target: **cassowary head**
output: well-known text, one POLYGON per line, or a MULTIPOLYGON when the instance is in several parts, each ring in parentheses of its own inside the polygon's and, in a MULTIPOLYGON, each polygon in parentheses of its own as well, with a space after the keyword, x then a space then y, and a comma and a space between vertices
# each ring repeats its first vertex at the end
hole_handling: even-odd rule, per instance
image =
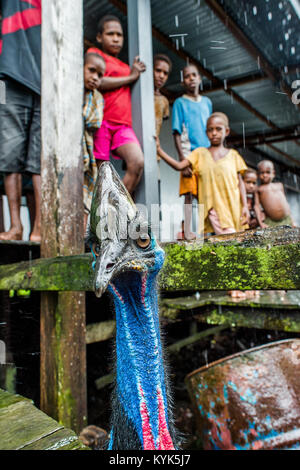
POLYGON ((99 298, 107 288, 113 296, 116 316, 116 382, 113 397, 110 440, 108 449, 166 449, 174 449, 174 439, 175 433, 172 416, 159 327, 159 316, 156 283, 156 275, 163 265, 164 253, 153 236, 146 220, 138 210, 113 167, 108 163, 103 163, 100 168, 94 191, 90 217, 89 240, 95 259, 93 264, 95 269, 94 284, 95 293, 99 298))
POLYGON ((145 218, 138 210, 116 172, 111 164, 106 162, 101 165, 94 191, 91 209, 88 241, 92 247, 92 251, 95 257, 94 267, 95 271, 94 282, 94 288, 97 298, 102 295, 112 281, 124 272, 133 271, 141 273, 149 272, 157 273, 162 266, 164 259, 164 252, 158 245, 145 218))

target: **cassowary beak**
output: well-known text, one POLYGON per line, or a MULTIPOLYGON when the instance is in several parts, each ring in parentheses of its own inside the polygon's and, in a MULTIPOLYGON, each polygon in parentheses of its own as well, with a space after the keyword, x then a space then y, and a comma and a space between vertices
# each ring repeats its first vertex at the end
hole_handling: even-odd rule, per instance
MULTIPOLYGON (((147 234, 144 228, 144 235, 141 235, 132 233, 132 227, 139 227, 139 229, 148 225, 140 221, 138 212, 128 192, 121 181, 118 175, 110 163, 103 163, 100 167, 97 180, 94 191, 91 210, 90 223, 90 239, 93 240, 93 251, 96 256, 94 284, 95 296, 100 297, 105 292, 111 280, 121 272, 134 269, 139 270, 145 270, 145 262, 143 250, 140 250, 138 245, 143 236, 146 244, 148 236, 150 244, 150 239, 147 226, 147 234)), ((149 263, 149 256, 146 256, 146 262, 149 263)))

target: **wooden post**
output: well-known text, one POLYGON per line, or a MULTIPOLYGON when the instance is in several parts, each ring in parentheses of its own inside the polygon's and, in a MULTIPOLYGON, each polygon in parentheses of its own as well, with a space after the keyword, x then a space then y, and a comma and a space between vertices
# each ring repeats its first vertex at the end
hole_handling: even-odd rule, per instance
MULTIPOLYGON (((67 2, 54 0, 43 2, 42 15, 42 194, 42 233, 41 256, 46 258, 79 254, 84 251, 83 234, 83 202, 82 135, 83 129, 82 116, 83 94, 83 11, 82 0, 67 2)), ((43 292, 41 300, 41 409, 62 424, 79 432, 86 423, 87 410, 86 389, 85 292, 69 292, 47 293, 43 292)))
MULTIPOLYGON (((147 69, 133 87, 132 92, 132 107, 133 127, 142 146, 145 158, 144 174, 137 191, 137 195, 136 202, 147 205, 148 213, 150 214, 151 205, 159 203, 158 190, 158 168, 156 159, 155 130, 154 97, 153 68, 152 34, 151 15, 151 7, 150 0, 127 0, 127 5, 129 57, 130 64, 132 63, 135 56, 139 55, 141 61, 145 62, 147 69)), ((157 219, 155 225, 159 223, 157 219)), ((159 214, 157 210, 157 218, 159 214)))

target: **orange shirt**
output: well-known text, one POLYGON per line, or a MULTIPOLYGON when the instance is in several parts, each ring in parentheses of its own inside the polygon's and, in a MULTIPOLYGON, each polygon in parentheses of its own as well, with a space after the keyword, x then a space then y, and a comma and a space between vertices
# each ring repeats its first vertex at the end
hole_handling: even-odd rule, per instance
MULTIPOLYGON (((103 119, 109 121, 119 124, 124 124, 132 127, 131 97, 131 90, 129 85, 110 91, 101 91, 105 102, 103 119)), ((128 65, 115 57, 106 54, 97 48, 89 48, 86 53, 96 53, 100 55, 104 58, 106 65, 106 69, 104 77, 122 77, 130 75, 131 69, 128 65)))

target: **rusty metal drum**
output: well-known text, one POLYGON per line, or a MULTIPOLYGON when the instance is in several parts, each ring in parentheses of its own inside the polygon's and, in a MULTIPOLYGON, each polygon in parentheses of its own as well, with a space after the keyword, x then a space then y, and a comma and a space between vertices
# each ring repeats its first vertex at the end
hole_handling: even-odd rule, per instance
POLYGON ((197 427, 205 450, 245 450, 300 449, 300 339, 291 339, 268 344, 233 355, 200 368, 187 376, 185 380, 196 414, 197 427))

